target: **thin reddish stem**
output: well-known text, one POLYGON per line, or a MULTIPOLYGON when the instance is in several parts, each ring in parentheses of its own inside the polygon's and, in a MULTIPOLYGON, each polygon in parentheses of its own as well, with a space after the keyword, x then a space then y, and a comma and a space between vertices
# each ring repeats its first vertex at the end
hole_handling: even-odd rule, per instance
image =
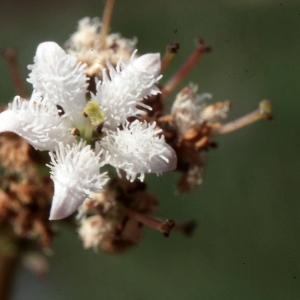
POLYGON ((166 51, 161 61, 161 73, 162 73, 178 51, 179 47, 179 43, 177 42, 172 42, 166 47, 166 51))
POLYGON ((4 58, 5 58, 8 64, 11 74, 14 85, 16 92, 20 97, 25 98, 26 98, 26 94, 20 70, 17 60, 17 52, 15 48, 9 48, 1 52, 4 58))
POLYGON ((212 136, 217 135, 226 134, 244 127, 261 119, 272 119, 272 110, 271 101, 267 100, 262 100, 264 101, 261 101, 258 109, 236 120, 230 122, 223 125, 218 129, 214 129, 211 133, 212 136))
POLYGON ((167 237, 169 236, 171 229, 175 226, 175 222, 172 220, 168 219, 163 222, 155 219, 147 215, 143 214, 140 213, 130 208, 126 207, 126 211, 128 216, 133 219, 147 226, 157 230, 161 232, 167 237))
POLYGON ((102 17, 102 23, 100 35, 100 45, 101 49, 105 49, 106 45, 106 38, 108 34, 109 30, 110 23, 114 5, 115 0, 106 0, 106 3, 104 11, 102 17))
POLYGON ((196 48, 188 59, 178 71, 167 83, 163 88, 162 91, 162 98, 165 98, 178 84, 186 75, 202 56, 205 52, 209 52, 211 49, 209 46, 205 45, 202 39, 197 39, 196 42, 196 48))

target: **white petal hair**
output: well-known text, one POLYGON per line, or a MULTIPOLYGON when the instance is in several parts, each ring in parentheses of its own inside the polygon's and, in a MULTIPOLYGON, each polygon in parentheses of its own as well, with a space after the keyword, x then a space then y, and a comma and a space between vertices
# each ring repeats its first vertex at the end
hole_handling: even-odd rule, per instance
POLYGON ((156 125, 155 121, 152 125, 145 122, 135 121, 131 123, 126 121, 123 125, 123 130, 109 131, 105 137, 99 142, 101 147, 108 153, 109 159, 106 161, 117 169, 122 169, 127 173, 126 177, 132 181, 136 178, 137 174, 141 174, 140 178, 143 182, 144 177, 144 173, 159 173, 172 170, 176 168, 177 160, 175 151, 166 143, 163 135, 159 136, 160 130, 155 129, 156 125))
POLYGON ((93 192, 101 192, 103 186, 107 183, 108 179, 106 173, 100 174, 100 167, 102 167, 104 163, 100 161, 101 152, 97 154, 92 150, 90 146, 85 144, 85 142, 81 141, 77 144, 71 146, 60 143, 56 149, 56 153, 50 152, 49 154, 51 158, 51 165, 47 165, 51 168, 51 177, 54 182, 54 195, 50 215, 51 220, 61 219, 66 217, 75 212, 78 207, 84 202, 85 198, 93 192))

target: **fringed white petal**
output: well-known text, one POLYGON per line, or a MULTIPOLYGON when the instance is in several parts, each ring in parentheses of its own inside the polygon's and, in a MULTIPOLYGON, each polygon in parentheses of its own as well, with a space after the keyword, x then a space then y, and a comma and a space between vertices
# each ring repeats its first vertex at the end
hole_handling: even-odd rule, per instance
POLYGON ((151 125, 144 122, 142 123, 137 120, 130 124, 127 121, 123 126, 123 130, 110 131, 100 142, 102 148, 109 153, 109 158, 106 162, 118 169, 123 169, 127 174, 127 178, 133 181, 139 172, 141 174, 140 178, 142 181, 144 177, 144 173, 159 173, 172 170, 176 168, 177 160, 176 153, 165 141, 164 137, 158 135, 162 130, 155 130, 155 122, 151 125))
POLYGON ((117 65, 116 70, 107 60, 107 66, 109 70, 109 78, 105 69, 102 68, 103 79, 97 83, 97 94, 93 95, 93 99, 98 103, 105 115, 104 126, 107 128, 112 130, 124 122, 129 116, 136 116, 145 113, 136 106, 139 105, 151 109, 150 107, 145 105, 140 102, 144 97, 158 94, 160 91, 156 84, 160 78, 158 76, 160 69, 160 55, 158 54, 147 54, 135 59, 133 53, 131 60, 125 62, 120 59, 117 65))
POLYGON ((77 62, 76 58, 68 54, 57 44, 53 42, 44 42, 38 46, 34 60, 34 64, 27 67, 31 72, 27 81, 33 84, 34 89, 43 94, 48 96, 48 100, 63 107, 64 111, 68 113, 72 118, 74 123, 77 124, 82 121, 82 117, 81 112, 86 103, 85 96, 87 85, 87 78, 84 72, 85 65, 77 62))
POLYGON ((106 173, 100 174, 99 168, 104 165, 89 145, 87 146, 82 141, 78 144, 74 144, 71 146, 60 143, 56 150, 56 154, 50 152, 51 162, 49 166, 51 169, 51 177, 54 182, 54 195, 50 215, 50 220, 55 220, 64 218, 76 211, 78 207, 82 204, 86 197, 93 192, 100 192, 108 180, 106 173))
POLYGON ((70 135, 71 127, 71 123, 66 115, 59 116, 59 111, 52 103, 48 102, 38 93, 34 93, 29 102, 19 97, 15 97, 14 101, 9 105, 8 109, 0 114, 0 132, 8 131, 13 132, 24 138, 27 141, 35 148, 39 150, 54 150, 58 143, 62 141, 66 143, 71 143, 74 141, 74 137, 70 135))

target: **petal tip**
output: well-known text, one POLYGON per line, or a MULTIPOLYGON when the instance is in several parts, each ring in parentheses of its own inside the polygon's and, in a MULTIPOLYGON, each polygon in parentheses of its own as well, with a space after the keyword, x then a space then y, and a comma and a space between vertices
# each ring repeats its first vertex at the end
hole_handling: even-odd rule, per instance
POLYGON ((140 56, 136 59, 135 59, 134 63, 135 67, 142 71, 152 75, 156 77, 160 74, 161 64, 160 54, 158 53, 151 53, 140 56))

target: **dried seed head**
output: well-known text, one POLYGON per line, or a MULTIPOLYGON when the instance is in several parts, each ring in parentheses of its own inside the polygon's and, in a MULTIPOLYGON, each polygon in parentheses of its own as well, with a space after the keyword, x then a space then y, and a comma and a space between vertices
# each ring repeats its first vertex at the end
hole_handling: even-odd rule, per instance
POLYGON ((145 190, 145 185, 140 182, 130 182, 126 180, 118 179, 110 181, 107 185, 104 192, 100 194, 92 194, 86 200, 78 212, 81 219, 81 225, 79 230, 79 234, 83 241, 86 248, 94 247, 95 249, 100 248, 105 251, 111 253, 121 253, 129 247, 138 243, 141 237, 142 231, 142 223, 131 217, 128 213, 127 208, 131 209, 140 214, 147 215, 152 213, 157 204, 157 198, 145 190))
POLYGON ((88 76, 95 76, 101 79, 102 77, 102 73, 99 67, 101 65, 105 66, 106 58, 110 61, 113 66, 116 66, 118 61, 121 57, 125 59, 129 59, 134 51, 137 40, 136 38, 130 39, 122 38, 120 34, 113 33, 106 36, 104 49, 100 44, 100 34, 101 24, 98 18, 91 19, 89 18, 85 18, 79 21, 77 30, 66 43, 67 52, 76 57, 79 61, 87 64, 85 71, 88 76))
POLYGON ((23 139, 17 135, 9 132, 5 132, 0 134, 0 160, 3 167, 14 172, 23 172, 32 162, 32 158, 31 160, 30 154, 33 150, 32 146, 31 146, 23 139))

